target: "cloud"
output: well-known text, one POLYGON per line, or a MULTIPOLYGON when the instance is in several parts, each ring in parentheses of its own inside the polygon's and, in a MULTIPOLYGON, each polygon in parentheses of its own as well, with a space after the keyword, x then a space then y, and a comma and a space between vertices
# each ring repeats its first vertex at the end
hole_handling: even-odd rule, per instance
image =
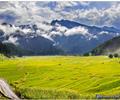
POLYGON ((58 26, 57 24, 55 28, 57 32, 58 31, 59 31, 63 33, 68 30, 68 28, 64 26, 62 26, 58 24, 58 26))
POLYGON ((18 41, 17 43, 18 38, 16 37, 10 36, 8 40, 3 42, 8 42, 12 43, 16 45, 18 45, 18 41))
POLYGON ((93 2, 67 1, 55 1, 47 2, 49 1, 44 2, 40 1, 13 1, 15 2, 10 1, 6 2, 7 1, 2 2, 1 0, 0 5, 0 21, 6 21, 10 23, 15 23, 19 24, 28 23, 37 23, 37 24, 41 23, 45 21, 50 23, 52 20, 57 19, 68 19, 78 21, 78 22, 90 25, 96 25, 103 26, 105 25, 110 26, 114 26, 119 27, 120 19, 120 3, 118 2, 105 2, 106 5, 107 3, 107 7, 105 7, 104 2, 93 2), (97 6, 94 5, 97 4, 97 6))
POLYGON ((37 27, 39 28, 40 32, 38 33, 45 32, 47 34, 53 27, 48 23, 41 22, 43 23, 37 23, 37 27))
POLYGON ((12 16, 17 16, 17 18, 12 18, 16 20, 16 22, 20 22, 21 23, 33 21, 33 22, 40 21, 41 23, 41 20, 48 21, 50 21, 54 19, 60 19, 64 18, 64 15, 66 15, 65 11, 62 11, 67 7, 72 7, 76 6, 80 4, 82 5, 86 5, 88 3, 82 2, 75 2, 71 1, 65 2, 67 1, 63 2, 59 2, 61 1, 55 2, 51 2, 45 1, 47 2, 30 1, 17 1, 13 2, 9 1, 10 2, 0 2, 1 10, 0 8, 0 13, 6 13, 6 15, 9 14, 7 15, 11 14, 6 12, 11 12, 12 16), (55 3, 55 7, 54 9, 50 9, 53 3, 55 3))
POLYGON ((0 20, 1 22, 5 22, 14 23, 15 21, 18 17, 15 13, 10 11, 5 11, 7 12, 0 13, 0 20))
POLYGON ((3 35, 9 35, 13 33, 17 30, 17 28, 13 28, 8 25, 4 26, 6 25, 0 25, 0 29, 4 31, 2 32, 6 33, 3 35))
POLYGON ((57 25, 54 31, 50 32, 50 36, 59 35, 60 36, 64 36, 62 35, 67 36, 78 35, 82 35, 82 36, 87 38, 88 39, 94 38, 94 36, 90 33, 89 33, 88 29, 87 29, 84 27, 82 27, 80 26, 69 29, 65 27, 58 25, 57 25))
POLYGON ((85 35, 89 34, 88 31, 89 30, 84 28, 84 27, 78 26, 80 27, 77 27, 67 30, 64 34, 67 36, 78 34, 85 35))
POLYGON ((97 9, 97 7, 92 8, 88 9, 83 9, 79 10, 79 9, 75 11, 73 11, 74 15, 77 15, 74 17, 76 17, 75 19, 80 22, 85 23, 91 25, 95 25, 102 26, 106 25, 107 26, 114 26, 118 27, 118 22, 115 26, 115 23, 119 21, 120 23, 120 6, 119 2, 117 5, 116 3, 112 5, 108 8, 104 9, 97 9))
POLYGON ((21 32, 18 34, 25 35, 31 33, 33 33, 33 30, 29 29, 22 29, 13 25, 12 24, 12 28, 10 25, 0 25, 0 31, 1 29, 4 33, 4 36, 8 36, 17 34, 17 31, 21 32))
POLYGON ((50 37, 53 37, 57 35, 59 36, 63 36, 63 32, 62 34, 60 31, 54 31, 50 32, 50 37))
POLYGON ((106 34, 111 34, 109 32, 105 31, 101 31, 101 32, 97 34, 101 35, 106 34))
POLYGON ((66 1, 60 2, 59 1, 57 2, 56 3, 55 11, 61 11, 65 9, 66 7, 70 7, 77 6, 79 4, 77 2, 69 1, 66 3, 66 1))

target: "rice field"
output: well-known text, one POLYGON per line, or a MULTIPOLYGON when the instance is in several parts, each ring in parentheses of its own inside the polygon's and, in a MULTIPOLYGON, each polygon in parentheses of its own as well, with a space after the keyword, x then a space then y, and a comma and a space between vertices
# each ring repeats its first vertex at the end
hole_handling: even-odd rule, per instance
POLYGON ((119 95, 120 93, 120 58, 115 58, 111 59, 105 56, 91 56, 87 57, 73 56, 34 56, 30 57, 14 58, 9 59, 2 56, 1 55, 0 62, 0 77, 8 82, 12 88, 20 98, 33 99, 83 99, 92 98, 90 99, 96 98, 96 95, 113 96, 119 95))

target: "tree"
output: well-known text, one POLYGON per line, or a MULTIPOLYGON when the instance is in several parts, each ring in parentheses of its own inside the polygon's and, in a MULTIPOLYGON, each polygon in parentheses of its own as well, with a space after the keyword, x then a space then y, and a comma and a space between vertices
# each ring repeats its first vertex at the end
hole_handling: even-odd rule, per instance
POLYGON ((114 55, 115 58, 119 57, 119 56, 116 52, 114 55))
POLYGON ((0 53, 4 54, 5 56, 10 57, 10 50, 8 46, 7 45, 0 42, 0 53))
POLYGON ((84 56, 89 56, 89 53, 85 53, 85 54, 82 55, 84 56))
POLYGON ((110 53, 108 57, 110 58, 113 58, 113 55, 111 54, 110 53))

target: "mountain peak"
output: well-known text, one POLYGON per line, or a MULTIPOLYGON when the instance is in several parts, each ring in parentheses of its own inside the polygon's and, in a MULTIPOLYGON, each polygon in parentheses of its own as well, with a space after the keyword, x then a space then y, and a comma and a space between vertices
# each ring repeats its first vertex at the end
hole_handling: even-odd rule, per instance
POLYGON ((86 25, 78 23, 78 22, 73 21, 69 20, 62 19, 60 20, 53 20, 51 23, 51 25, 55 25, 58 24, 62 26, 64 26, 68 28, 71 28, 79 26, 84 26, 85 28, 86 25))

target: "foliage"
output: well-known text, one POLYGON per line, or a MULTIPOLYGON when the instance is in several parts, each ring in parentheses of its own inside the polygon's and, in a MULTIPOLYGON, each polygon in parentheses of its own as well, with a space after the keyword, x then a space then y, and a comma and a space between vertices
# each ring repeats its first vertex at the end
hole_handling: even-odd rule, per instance
POLYGON ((119 57, 119 56, 116 52, 114 55, 115 58, 119 57))
POLYGON ((9 57, 10 51, 8 47, 2 43, 0 41, 0 53, 1 53, 9 57))
POLYGON ((113 55, 111 54, 110 53, 108 57, 110 58, 113 58, 113 55))

